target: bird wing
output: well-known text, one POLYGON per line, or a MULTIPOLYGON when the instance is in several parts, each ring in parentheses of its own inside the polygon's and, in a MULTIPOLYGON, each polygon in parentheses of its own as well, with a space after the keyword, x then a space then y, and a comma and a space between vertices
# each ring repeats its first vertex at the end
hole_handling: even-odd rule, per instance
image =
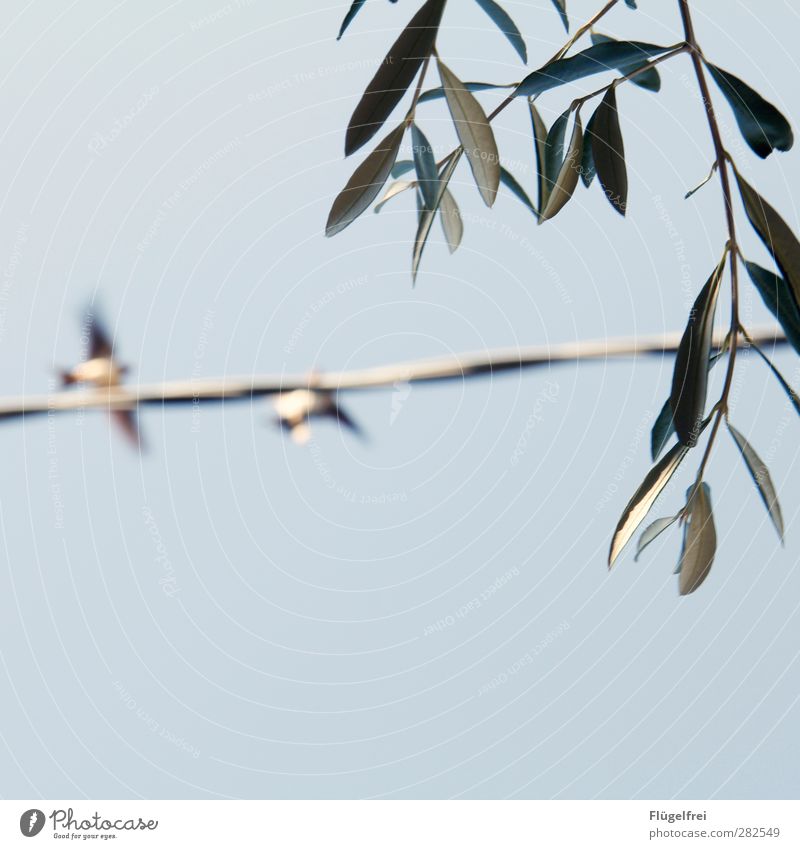
POLYGON ((138 449, 142 449, 142 442, 137 420, 136 412, 133 410, 112 410, 111 417, 115 423, 122 431, 129 442, 138 449))
POLYGON ((89 333, 90 341, 89 358, 111 357, 112 353, 112 345, 110 337, 96 315, 89 313, 89 333))

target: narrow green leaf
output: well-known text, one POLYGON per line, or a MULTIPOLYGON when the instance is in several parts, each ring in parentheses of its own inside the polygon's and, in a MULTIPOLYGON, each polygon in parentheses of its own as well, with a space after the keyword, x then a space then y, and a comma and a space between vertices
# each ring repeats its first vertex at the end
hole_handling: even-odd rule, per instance
POLYGON ((547 142, 548 133, 547 128, 532 100, 529 100, 529 108, 532 124, 537 176, 538 199, 537 216, 544 207, 549 193, 549 189, 545 175, 547 142))
POLYGON ((775 106, 768 102, 739 78, 709 63, 705 63, 709 72, 730 104, 741 133, 750 147, 758 156, 765 158, 775 149, 782 151, 788 151, 793 146, 793 135, 791 127, 786 119, 775 106))
POLYGON ((684 527, 684 535, 683 548, 679 563, 679 591, 682 596, 694 592, 705 580, 712 566, 716 550, 716 535, 710 496, 710 489, 705 482, 689 489, 689 498, 686 509, 686 523, 684 527))
POLYGON ((791 230, 778 213, 736 172, 736 176, 746 213, 751 224, 766 246, 788 284, 796 306, 800 306, 800 243, 791 230))
POLYGON ((674 432, 675 432, 673 420, 672 409, 669 397, 664 404, 655 422, 651 432, 651 456, 654 462, 658 457, 674 432))
POLYGON ((625 75, 646 63, 653 57, 668 52, 671 48, 642 42, 622 41, 614 41, 594 45, 573 56, 556 60, 533 72, 523 79, 514 91, 514 95, 532 97, 559 86, 591 75, 616 69, 625 75))
POLYGON ((333 236, 345 228, 367 209, 379 192, 389 175, 399 151, 405 130, 405 123, 401 123, 386 136, 358 167, 344 188, 335 199, 330 211, 326 227, 326 236, 333 236))
POLYGON ((436 212, 441 204, 442 198, 450 180, 461 157, 463 150, 459 149, 454 154, 439 175, 439 188, 436 200, 431 208, 424 208, 420 210, 418 226, 412 256, 412 282, 415 283, 418 270, 422 255, 436 212))
MULTIPOLYGON (((661 78, 656 68, 651 68, 631 78, 631 83, 647 90, 654 92, 660 91, 661 83, 661 78)), ((592 44, 598 44, 618 41, 612 37, 592 31, 591 36, 592 44)))
POLYGON ((636 0, 625 0, 625 3, 627 7, 635 11, 638 7, 637 6, 636 0))
POLYGON ((588 121, 584 135, 583 152, 581 164, 581 178, 584 186, 588 188, 596 175, 596 171, 593 158, 591 138, 592 140, 595 117, 597 113, 595 111, 588 121))
POLYGON ((781 277, 765 269, 753 262, 745 261, 745 266, 752 281, 759 292, 765 304, 777 319, 784 331, 788 340, 796 352, 800 353, 800 313, 794 301, 787 282, 781 277))
MULTIPOLYGON (((668 398, 664 404, 655 422, 651 432, 651 455, 654 462, 675 432, 670 398, 668 398)), ((727 349, 727 344, 725 344, 710 357, 708 367, 710 371, 727 349)))
POLYGON ((784 537, 784 527, 781 509, 778 501, 777 494, 768 469, 744 436, 727 421, 728 428, 744 459, 747 467, 754 481, 780 539, 783 544, 784 537))
POLYGON ((709 359, 710 355, 715 311, 724 264, 724 257, 708 280, 695 301, 676 356, 670 400, 675 430, 681 443, 690 447, 694 446, 697 441, 706 403, 709 359))
POLYGON ((426 206, 432 205, 436 198, 438 187, 438 171, 432 147, 427 138, 415 123, 412 126, 412 148, 415 168, 421 193, 426 206))
POLYGON ((800 415, 800 397, 792 388, 784 378, 780 372, 757 344, 751 342, 751 345, 770 369, 788 397, 798 415, 800 415))
POLYGON ((523 62, 527 65, 527 50, 525 42, 514 22, 505 10, 497 3, 492 0, 476 0, 481 7, 506 37, 518 54, 523 62))
POLYGON ((500 184, 500 159, 493 132, 483 109, 472 93, 467 90, 453 72, 438 60, 438 66, 448 105, 459 139, 469 162, 474 178, 483 199, 488 207, 493 205, 500 184))
POLYGON ((364 93, 352 116, 346 132, 345 149, 346 157, 356 151, 374 136, 397 105, 416 75, 425 59, 431 54, 446 0, 428 0, 415 15, 394 43, 364 93))
POLYGON ((402 176, 410 171, 414 170, 414 164, 413 160, 397 160, 395 163, 390 172, 392 177, 396 179, 402 176))
POLYGON ((539 220, 540 224, 552 218, 561 210, 571 197, 578 182, 582 157, 583 137, 583 130, 580 115, 576 113, 574 125, 569 147, 560 168, 545 205, 540 214, 539 220))
POLYGON ((337 41, 341 39, 344 33, 361 8, 364 4, 365 0, 353 0, 351 5, 342 22, 337 38, 337 41))
POLYGON ((446 241, 451 254, 455 252, 460 245, 463 234, 463 222, 459 208, 451 192, 446 189, 442 195, 439 212, 442 225, 446 241))
MULTIPOLYGON (((464 87, 471 92, 479 92, 489 90, 506 89, 515 88, 518 83, 502 84, 479 82, 463 82, 464 87)), ((445 97, 445 90, 440 86, 425 91, 420 97, 418 103, 422 103, 440 99, 445 97)))
POLYGON ((500 176, 501 182, 535 215, 537 215, 537 211, 526 192, 514 177, 508 170, 501 166, 501 172, 500 176))
POLYGON ((566 10, 566 0, 552 0, 553 4, 558 12, 566 31, 569 32, 569 21, 566 10))
POLYGON ((658 497, 673 475, 689 450, 687 447, 678 443, 652 468, 625 508, 613 535, 609 556, 609 567, 611 567, 623 549, 647 515, 658 497))
POLYGON ((647 527, 642 533, 639 539, 634 560, 637 561, 645 548, 673 524, 674 524, 680 515, 675 516, 662 518, 656 520, 647 527))
POLYGON ((395 180, 387 189, 374 208, 373 212, 378 213, 389 200, 398 195, 412 188, 416 188, 418 184, 416 180, 395 180))
POLYGON ((544 142, 544 167, 545 189, 545 202, 540 205, 541 211, 546 206, 546 202, 556 182, 564 161, 566 131, 571 111, 568 107, 556 120, 551 127, 544 142))
POLYGON ((599 180, 609 201, 614 209, 624 216, 626 211, 628 186, 623 140, 619 124, 615 88, 611 87, 606 93, 593 117, 593 129, 591 137, 593 162, 599 180))

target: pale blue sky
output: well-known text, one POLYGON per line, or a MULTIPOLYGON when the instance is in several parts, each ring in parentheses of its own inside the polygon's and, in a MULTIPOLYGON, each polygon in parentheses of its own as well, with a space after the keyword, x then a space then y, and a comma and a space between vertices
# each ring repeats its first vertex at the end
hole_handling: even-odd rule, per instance
MULTIPOLYGON (((2 428, 0 616, 0 795, 7 797, 795 797, 798 792, 798 439, 800 424, 759 362, 744 358, 735 385, 733 418, 772 467, 787 522, 786 548, 781 549, 731 441, 723 433, 708 472, 720 540, 716 564, 703 589, 681 600, 674 575, 679 534, 667 535, 636 565, 628 551, 610 576, 604 561, 620 510, 649 467, 648 430, 668 391, 672 362, 600 363, 343 399, 370 436, 364 443, 323 424, 310 451, 291 444, 273 427, 267 402, 145 412, 142 423, 149 450, 139 458, 96 414, 6 423, 2 428)), ((661 94, 625 88, 618 93, 631 183, 628 220, 616 215, 594 185, 542 228, 507 191, 487 211, 462 164, 452 185, 467 222, 463 248, 451 258, 436 227, 414 290, 409 277, 414 199, 405 196, 329 241, 322 234, 329 205, 362 155, 343 162, 344 127, 375 66, 419 3, 369 0, 342 42, 334 41, 346 3, 75 2, 60 9, 9 0, 0 30, 0 267, 0 393, 41 392, 80 352, 80 311, 96 293, 125 360, 141 380, 358 366, 500 345, 535 344, 678 329, 726 240, 717 183, 684 202, 683 193, 705 176, 713 156, 688 58, 664 66, 661 94)), ((697 0, 696 29, 710 59, 747 80, 795 120, 800 114, 794 46, 800 26, 793 4, 718 3, 697 0)), ((439 52, 461 78, 512 82, 526 72, 475 2, 450 0, 439 52)), ((797 226, 793 187, 800 182, 798 151, 759 160, 745 148, 722 98, 717 96, 725 141, 749 179, 797 226)), ((600 31, 668 44, 680 39, 677 3, 641 0, 638 13, 619 6, 600 31)), ((537 68, 564 41, 564 32, 550 1, 508 2, 537 68)), ((530 125, 521 101, 497 122, 501 155, 532 192, 530 125)), ((435 103, 420 108, 419 121, 438 150, 455 139, 445 108, 435 103)), ((655 514, 677 510, 695 463, 692 457, 655 514)), ((541 98, 550 122, 584 86, 541 98)), ((747 322, 769 318, 749 285, 742 298, 747 322)), ((775 361, 800 386, 796 355, 782 351, 775 361)), ((573 22, 586 19, 599 4, 569 0, 573 22)), ((746 253, 768 263, 740 215, 746 253)))

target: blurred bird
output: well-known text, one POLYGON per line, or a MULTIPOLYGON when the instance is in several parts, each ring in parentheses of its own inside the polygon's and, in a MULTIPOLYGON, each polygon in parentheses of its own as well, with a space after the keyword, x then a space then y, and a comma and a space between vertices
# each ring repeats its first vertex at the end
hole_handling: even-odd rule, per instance
MULTIPOLYGON (((60 372, 64 387, 75 384, 89 384, 100 390, 107 389, 120 385, 122 377, 129 372, 129 367, 114 360, 113 346, 109 336, 96 316, 89 311, 87 318, 89 340, 88 357, 70 370, 60 372)), ((134 409, 128 410, 111 410, 111 417, 122 430, 128 440, 136 446, 141 448, 141 440, 134 409)))
POLYGON ((288 431, 293 441, 302 445, 309 441, 311 434, 309 423, 310 417, 324 417, 333 418, 359 436, 363 436, 361 429, 338 404, 332 391, 313 389, 297 389, 286 393, 278 394, 273 403, 277 416, 276 422, 284 429, 288 431))

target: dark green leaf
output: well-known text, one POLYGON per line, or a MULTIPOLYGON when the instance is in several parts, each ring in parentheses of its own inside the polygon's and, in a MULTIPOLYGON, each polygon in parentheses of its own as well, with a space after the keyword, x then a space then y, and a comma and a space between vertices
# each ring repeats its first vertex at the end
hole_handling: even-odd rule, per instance
POLYGON ((438 171, 432 147, 424 134, 416 124, 412 124, 412 146, 415 168, 417 174, 419 187, 426 207, 432 205, 436 199, 438 187, 438 171))
POLYGON ((569 32, 569 22, 566 10, 566 0, 552 0, 553 4, 558 12, 566 31, 569 32))
POLYGON ((563 165, 564 159, 566 130, 571 110, 567 108, 556 120, 550 129, 544 142, 544 197, 540 204, 540 212, 544 209, 563 165))
POLYGON ((752 346, 770 369, 787 395, 796 412, 800 415, 800 397, 791 387, 779 371, 757 344, 751 343, 752 346))
POLYGON ((565 83, 574 81, 591 75, 616 69, 625 74, 648 62, 650 58, 669 51, 671 48, 641 42, 621 41, 614 41, 591 46, 573 56, 556 60, 533 72, 523 79, 514 92, 515 96, 536 96, 565 83))
POLYGON ((615 88, 611 87, 606 93, 593 118, 593 129, 591 137, 593 162, 599 180, 612 207, 624 216, 626 211, 628 186, 623 141, 619 124, 615 88))
POLYGON ((508 170, 501 166, 501 171, 500 178, 502 183, 535 215, 537 215, 537 211, 526 192, 514 177, 508 170))
POLYGON ((625 546, 649 512, 656 500, 675 472, 689 449, 685 446, 678 443, 652 468, 625 508, 613 535, 609 556, 609 567, 611 567, 625 546))
POLYGON ((503 33, 519 55, 523 63, 527 63, 527 49, 524 41, 517 27, 511 18, 505 10, 493 0, 476 0, 481 7, 503 33))
MULTIPOLYGON (((669 397, 664 404, 661 411, 654 424, 651 434, 651 455, 654 462, 657 458, 675 431, 672 414, 672 409, 669 397)), ((710 357, 708 366, 710 370, 727 350, 727 343, 710 357)))
POLYGON ((674 432, 675 432, 670 399, 668 398, 655 422, 651 432, 651 456, 654 462, 656 460, 674 432))
POLYGON ((781 277, 765 269, 753 262, 745 261, 745 266, 752 281, 758 290, 765 304, 777 319, 786 334, 788 340, 796 352, 800 353, 800 312, 795 304, 787 282, 781 277))
POLYGON ((705 408, 707 389, 709 360, 712 340, 714 316, 724 262, 724 257, 708 280, 695 301, 676 356, 670 400, 675 430, 681 443, 690 447, 696 444, 705 408))
MULTIPOLYGON (((479 92, 489 90, 506 89, 515 87, 517 83, 507 84, 499 84, 479 82, 462 82, 463 86, 468 90, 472 92, 479 92)), ((443 98, 445 95, 444 89, 440 86, 426 91, 421 95, 418 102, 421 103, 443 98)))
POLYGON ((545 175, 547 142, 548 132, 545 124, 532 100, 529 100, 529 107, 532 123, 534 145, 536 162, 538 197, 538 207, 537 216, 544 207, 548 194, 548 186, 545 175))
POLYGON ((357 150, 373 137, 400 101, 433 47, 446 0, 427 0, 412 19, 395 42, 365 91, 350 120, 345 138, 345 155, 349 155, 357 150))
POLYGON ((341 39, 347 28, 364 4, 365 0, 353 0, 353 1, 345 17, 342 22, 337 38, 337 40, 341 39))
POLYGON ((333 236, 345 228, 366 210, 377 195, 388 177, 399 151, 405 130, 405 123, 401 123, 385 137, 358 167, 344 188, 336 198, 330 211, 326 227, 326 236, 333 236))
POLYGON ((625 0, 625 3, 627 7, 635 11, 638 7, 637 6, 636 0, 625 0))
POLYGON ((391 169, 391 176, 396 179, 414 169, 414 164, 413 160, 398 160, 391 169))
MULTIPOLYGON (((661 82, 660 76, 656 68, 651 68, 631 78, 630 82, 640 87, 653 92, 660 92, 661 82)), ((594 32, 591 32, 591 38, 592 44, 597 44, 615 42, 616 40, 606 35, 594 32)))
POLYGON ((439 176, 439 187, 436 200, 431 208, 424 208, 420 210, 418 226, 412 257, 412 282, 415 283, 420 261, 436 212, 441 204, 442 198, 454 171, 463 152, 460 148, 452 156, 442 170, 439 176))
POLYGON ((596 171, 594 164, 591 141, 596 113, 595 111, 590 118, 587 124, 584 136, 583 152, 581 166, 581 178, 585 186, 588 188, 595 177, 596 171))
POLYGON ((740 131, 751 149, 764 159, 774 150, 787 151, 792 147, 793 141, 792 129, 784 116, 771 104, 737 77, 709 63, 706 63, 709 71, 731 106, 740 131))
POLYGON ((788 284, 796 306, 800 305, 800 243, 778 213, 736 172, 736 176, 746 213, 750 222, 768 249, 788 284))
POLYGON ((466 155, 476 183, 483 199, 487 206, 493 205, 499 187, 500 177, 500 160, 493 132, 483 109, 472 93, 467 90, 453 72, 438 60, 438 66, 449 109, 460 141, 466 155))
POLYGON ((574 125, 569 147, 567 151, 538 220, 540 224, 555 216, 564 206, 571 197, 578 182, 582 157, 583 137, 583 130, 580 115, 576 113, 574 125))
POLYGON ((646 547, 651 543, 674 523, 679 518, 679 514, 674 516, 662 518, 656 520, 643 531, 639 539, 634 560, 638 561, 639 557, 646 547))
POLYGON ((783 543, 784 529, 782 514, 775 489, 768 469, 744 436, 728 422, 728 428, 743 457, 780 539, 783 543))

